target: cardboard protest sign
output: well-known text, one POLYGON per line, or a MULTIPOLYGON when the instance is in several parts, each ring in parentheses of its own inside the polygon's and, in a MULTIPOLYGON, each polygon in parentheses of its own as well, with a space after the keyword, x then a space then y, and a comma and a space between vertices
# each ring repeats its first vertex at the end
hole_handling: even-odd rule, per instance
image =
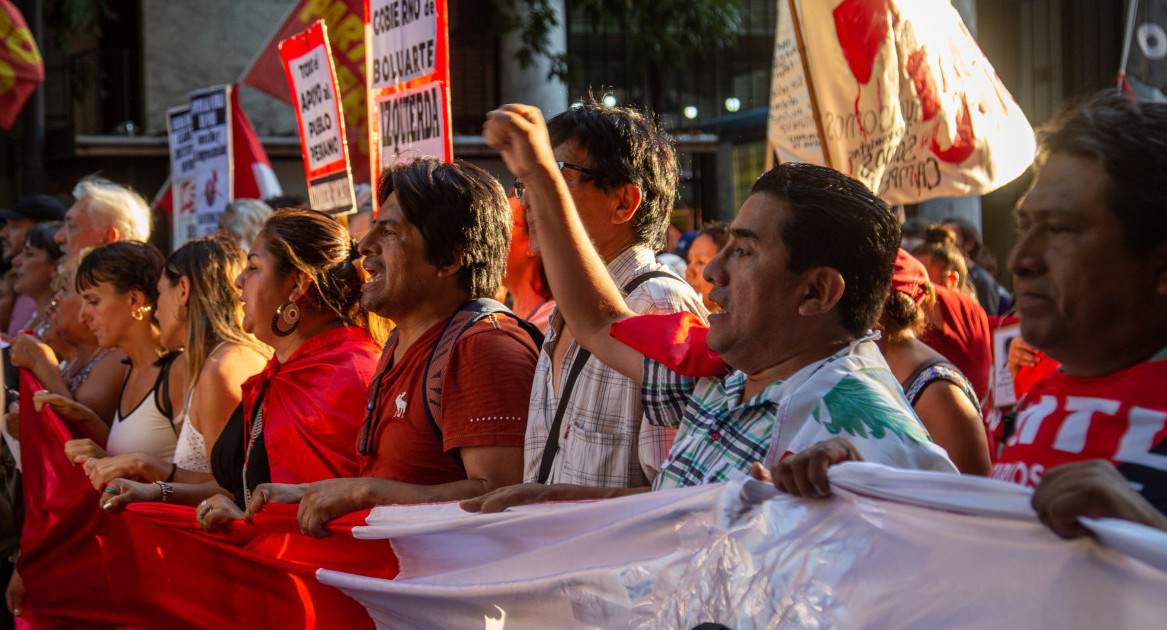
POLYGON ((825 164, 860 180, 890 203, 913 203, 937 197, 984 194, 1016 178, 1032 163, 1035 145, 1028 121, 950 5, 929 0, 833 0, 810 2, 791 0, 779 3, 779 22, 768 140, 781 159, 825 164))
POLYGON ((173 223, 173 246, 176 250, 186 242, 198 237, 195 203, 195 140, 193 130, 193 117, 189 106, 170 108, 167 112, 167 123, 170 148, 172 209, 173 223))
POLYGON ((196 238, 209 235, 218 231, 220 219, 228 202, 233 199, 232 118, 230 107, 231 86, 218 86, 190 93, 191 128, 194 140, 194 178, 195 188, 196 238))
POLYGON ((303 33, 281 42, 280 51, 292 93, 299 126, 311 208, 335 214, 347 214, 355 212, 352 179, 345 137, 345 126, 338 95, 338 88, 325 24, 318 22, 303 33))
POLYGON ((380 141, 377 151, 381 158, 380 169, 395 163, 423 157, 431 157, 447 161, 451 159, 449 148, 451 144, 448 126, 448 99, 442 82, 434 82, 413 89, 387 95, 376 99, 377 119, 380 132, 380 141))
POLYGON ((293 104, 278 47, 279 42, 304 31, 319 20, 324 22, 327 30, 342 107, 345 116, 350 167, 357 182, 369 182, 369 140, 367 95, 365 76, 365 3, 361 0, 301 0, 290 8, 286 17, 253 61, 243 72, 240 81, 291 105, 293 104))
POLYGON ((447 161, 453 158, 450 126, 448 24, 446 0, 370 0, 366 7, 365 23, 366 45, 366 74, 368 81, 370 167, 375 183, 384 167, 397 162, 427 156, 447 161))
POLYGON ((368 5, 371 33, 369 50, 369 85, 371 90, 387 88, 433 74, 438 68, 438 39, 445 36, 445 29, 438 30, 438 5, 445 3, 432 0, 370 0, 368 5))

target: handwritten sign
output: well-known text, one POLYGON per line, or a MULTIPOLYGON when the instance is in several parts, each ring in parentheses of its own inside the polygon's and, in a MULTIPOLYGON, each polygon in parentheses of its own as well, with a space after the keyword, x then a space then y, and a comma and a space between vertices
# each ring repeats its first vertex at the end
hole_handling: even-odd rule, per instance
POLYGON ((326 28, 324 22, 317 22, 307 30, 280 43, 280 53, 292 92, 299 125, 311 206, 315 209, 336 214, 347 214, 355 211, 351 170, 348 157, 345 128, 336 76, 326 28))
POLYGON ((1034 145, 1032 127, 950 5, 929 0, 891 0, 872 2, 860 0, 779 1, 779 25, 774 64, 775 71, 770 112, 769 141, 783 160, 807 161, 830 166, 859 180, 890 203, 913 203, 937 197, 985 194, 1016 178, 1033 161, 1034 145), (812 118, 807 120, 812 98, 812 118))

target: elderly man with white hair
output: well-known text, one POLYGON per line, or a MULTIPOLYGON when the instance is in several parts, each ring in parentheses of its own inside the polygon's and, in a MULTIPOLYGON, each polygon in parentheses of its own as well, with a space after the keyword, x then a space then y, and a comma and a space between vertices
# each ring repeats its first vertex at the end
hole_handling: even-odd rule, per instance
POLYGON ((76 201, 66 212, 63 227, 56 233, 54 241, 62 245, 67 257, 88 247, 96 247, 123 240, 147 241, 151 233, 151 212, 145 200, 137 192, 95 175, 90 175, 80 180, 72 192, 76 201))

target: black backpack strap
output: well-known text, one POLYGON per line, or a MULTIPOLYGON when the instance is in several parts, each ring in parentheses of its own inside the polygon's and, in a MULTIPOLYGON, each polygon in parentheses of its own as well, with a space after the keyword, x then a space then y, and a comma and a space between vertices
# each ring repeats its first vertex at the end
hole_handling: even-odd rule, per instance
MULTIPOLYGON (((546 483, 549 477, 553 461, 559 450, 559 436, 564 415, 576 381, 584 365, 592 355, 581 346, 571 366, 561 394, 540 462, 540 467, 537 479, 537 483, 546 483)), ((646 281, 655 278, 669 278, 680 281, 676 275, 664 270, 656 270, 646 272, 634 278, 623 287, 625 297, 646 281)))
POLYGON ((675 280, 679 282, 685 282, 685 281, 669 271, 663 270, 656 270, 646 272, 634 278, 623 287, 623 291, 626 296, 630 294, 643 283, 651 279, 658 278, 663 278, 675 280))
POLYGON ((382 353, 378 363, 378 370, 375 377, 370 385, 365 419, 358 437, 358 452, 362 455, 372 455, 375 449, 372 442, 380 421, 379 404, 381 382, 389 367, 389 354, 399 331, 395 328, 390 334, 383 347, 382 353))
POLYGON ((543 335, 535 326, 517 316, 506 306, 494 300, 486 298, 480 298, 467 302, 448 319, 431 351, 426 363, 423 390, 425 398, 425 409, 428 421, 440 442, 444 437, 437 418, 441 416, 441 403, 445 372, 448 366, 453 348, 462 335, 475 324, 483 319, 500 315, 512 318, 531 338, 537 349, 542 347, 543 335))

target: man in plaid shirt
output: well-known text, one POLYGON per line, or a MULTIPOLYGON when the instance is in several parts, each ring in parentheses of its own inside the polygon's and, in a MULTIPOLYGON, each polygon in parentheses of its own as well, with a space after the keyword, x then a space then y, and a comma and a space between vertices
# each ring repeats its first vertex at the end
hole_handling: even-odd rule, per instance
MULTIPOLYGON (((895 217, 887 205, 858 182, 830 169, 804 164, 783 164, 760 177, 731 227, 730 241, 706 267, 705 276, 714 286, 709 298, 724 310, 711 316, 705 343, 731 367, 716 375, 682 376, 684 361, 664 363, 645 356, 672 355, 676 344, 644 342, 653 330, 637 327, 646 334, 613 336, 635 319, 589 243, 550 144, 541 113, 535 108, 511 104, 491 113, 483 129, 487 142, 500 152, 509 169, 525 183, 530 218, 540 236, 546 270, 560 307, 581 346, 642 386, 642 402, 651 422, 678 427, 678 433, 654 489, 709 483, 746 475, 753 467, 772 464, 836 436, 846 435, 864 458, 901 467, 956 471, 942 449, 933 444, 916 418, 869 334, 887 296, 900 237, 895 217)), ((527 484, 503 489, 463 503, 465 509, 492 511, 522 503, 623 495, 631 491, 527 484)), ((677 321, 668 321, 666 334, 679 329, 677 321)))

